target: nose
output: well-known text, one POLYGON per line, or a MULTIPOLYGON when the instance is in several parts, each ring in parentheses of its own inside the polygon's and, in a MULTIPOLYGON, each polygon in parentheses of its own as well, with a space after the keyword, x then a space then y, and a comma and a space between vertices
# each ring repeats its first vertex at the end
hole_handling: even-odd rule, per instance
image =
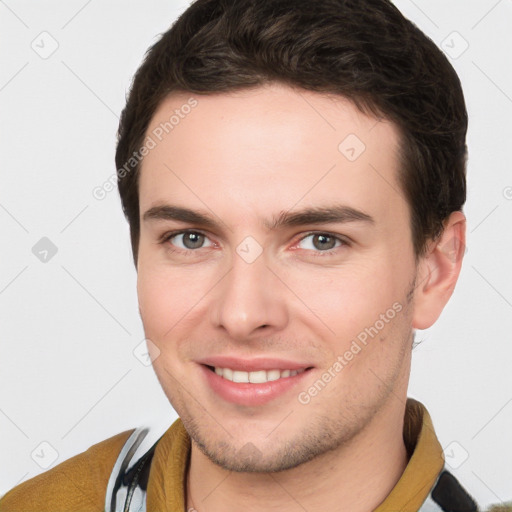
POLYGON ((279 279, 267 265, 264 252, 253 262, 246 262, 238 253, 234 253, 232 268, 216 286, 212 295, 211 320, 215 327, 225 329, 230 337, 235 340, 245 340, 256 336, 265 330, 269 332, 281 330, 287 325, 288 318, 285 294, 285 288, 279 279))

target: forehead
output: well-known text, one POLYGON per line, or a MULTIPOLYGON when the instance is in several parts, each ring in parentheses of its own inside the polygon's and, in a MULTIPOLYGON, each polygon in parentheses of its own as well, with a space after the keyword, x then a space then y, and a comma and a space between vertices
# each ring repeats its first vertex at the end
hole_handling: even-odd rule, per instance
POLYGON ((173 94, 164 100, 155 113, 146 133, 146 140, 151 139, 153 147, 142 161, 139 188, 141 214, 156 204, 170 203, 191 206, 205 211, 214 204, 218 214, 229 207, 236 209, 240 215, 254 215, 261 220, 272 213, 291 209, 295 205, 318 206, 325 202, 338 203, 365 210, 364 205, 371 207, 377 215, 392 207, 404 208, 404 202, 397 178, 398 160, 397 152, 399 139, 398 131, 392 123, 363 114, 348 100, 339 96, 328 96, 283 85, 272 84, 252 89, 219 94, 197 95, 190 93, 173 94))

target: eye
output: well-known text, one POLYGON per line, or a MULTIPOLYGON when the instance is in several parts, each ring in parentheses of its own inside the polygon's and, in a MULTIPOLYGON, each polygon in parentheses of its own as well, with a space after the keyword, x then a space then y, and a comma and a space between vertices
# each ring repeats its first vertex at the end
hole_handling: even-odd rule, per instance
MULTIPOLYGON (((331 256, 337 253, 337 249, 350 245, 348 241, 338 236, 329 233, 319 232, 306 234, 296 245, 296 247, 312 251, 315 257, 331 256)), ((186 255, 194 253, 196 249, 216 246, 210 241, 208 245, 204 245, 205 241, 209 241, 209 238, 204 234, 198 231, 190 230, 182 230, 164 234, 161 238, 161 243, 165 244, 169 243, 172 247, 172 252, 180 252, 186 255)))
POLYGON ((337 236, 327 233, 320 233, 311 233, 302 238, 297 245, 303 244, 302 248, 312 250, 317 253, 313 256, 328 256, 336 253, 335 249, 349 245, 347 241, 337 236), (307 243, 303 242, 307 241, 307 243))
MULTIPOLYGON (((204 241, 209 239, 203 233, 196 231, 184 230, 178 232, 168 233, 163 236, 162 242, 167 242, 176 247, 178 251, 189 251, 203 248, 204 241)), ((211 242, 209 246, 214 246, 211 242)))

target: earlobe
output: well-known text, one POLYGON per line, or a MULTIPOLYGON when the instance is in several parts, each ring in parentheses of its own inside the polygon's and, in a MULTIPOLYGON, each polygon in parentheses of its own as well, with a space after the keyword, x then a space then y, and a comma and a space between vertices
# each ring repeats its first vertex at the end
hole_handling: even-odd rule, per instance
POLYGON ((465 251, 466 231, 466 219, 462 212, 458 211, 452 213, 446 221, 443 233, 438 239, 432 242, 426 254, 418 264, 418 275, 414 297, 414 310, 412 327, 416 329, 425 329, 429 327, 437 320, 453 292, 460 272, 465 251))

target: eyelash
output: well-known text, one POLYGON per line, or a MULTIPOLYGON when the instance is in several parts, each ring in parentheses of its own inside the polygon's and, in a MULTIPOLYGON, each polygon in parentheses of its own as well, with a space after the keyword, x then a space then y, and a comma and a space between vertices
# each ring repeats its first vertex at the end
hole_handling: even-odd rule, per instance
MULTIPOLYGON (((327 232, 315 231, 317 232, 310 232, 304 235, 295 245, 298 244, 310 236, 315 235, 325 235, 338 241, 342 244, 326 251, 313 251, 315 257, 324 257, 333 256, 337 249, 350 246, 350 244, 346 239, 327 232)), ((160 243, 164 244, 168 242, 173 238, 179 235, 193 233, 202 235, 209 238, 206 234, 200 231, 188 229, 189 230, 182 230, 165 233, 160 239, 160 243)), ((185 250, 178 248, 173 248, 172 252, 182 253, 186 256, 192 255, 195 251, 202 248, 185 250)))

